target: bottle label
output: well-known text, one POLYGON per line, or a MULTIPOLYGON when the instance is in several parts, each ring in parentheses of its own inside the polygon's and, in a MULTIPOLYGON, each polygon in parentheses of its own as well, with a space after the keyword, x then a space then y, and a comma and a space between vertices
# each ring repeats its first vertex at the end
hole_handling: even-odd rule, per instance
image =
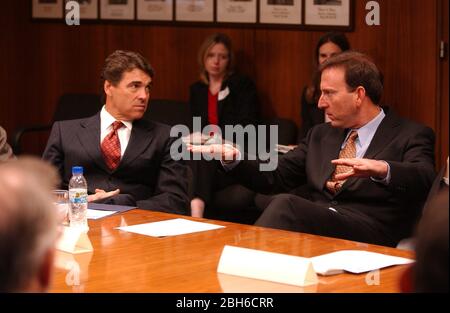
POLYGON ((87 203, 87 190, 85 189, 70 189, 69 192, 69 197, 71 202, 76 204, 87 203))

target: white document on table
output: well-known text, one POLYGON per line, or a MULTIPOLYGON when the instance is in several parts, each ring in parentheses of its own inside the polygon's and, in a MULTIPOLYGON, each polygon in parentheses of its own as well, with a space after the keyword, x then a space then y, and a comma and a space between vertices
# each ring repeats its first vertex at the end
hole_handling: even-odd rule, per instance
POLYGON ((343 250, 313 257, 311 259, 315 272, 322 275, 331 275, 341 273, 345 271, 357 274, 371 271, 394 265, 408 264, 414 262, 414 260, 400 257, 393 256, 361 250, 343 250))
POLYGON ((100 210, 88 209, 87 212, 87 219, 97 219, 111 215, 115 213, 117 213, 117 211, 106 211, 100 210))
POLYGON ((207 223, 188 220, 186 219, 178 218, 174 219, 156 222, 141 224, 123 227, 117 227, 116 229, 139 234, 156 237, 174 236, 177 235, 192 233, 217 229, 226 227, 224 226, 207 223))

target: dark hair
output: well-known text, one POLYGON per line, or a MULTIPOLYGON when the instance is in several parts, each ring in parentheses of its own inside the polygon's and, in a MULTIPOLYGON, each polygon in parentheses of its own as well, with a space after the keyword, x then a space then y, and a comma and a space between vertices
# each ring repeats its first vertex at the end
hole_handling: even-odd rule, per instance
POLYGON ((383 86, 380 71, 369 57, 361 53, 353 51, 347 51, 332 57, 319 66, 319 73, 322 74, 325 69, 331 68, 342 67, 345 71, 345 79, 349 90, 354 90, 360 86, 364 87, 367 95, 373 103, 379 105, 383 91, 383 86))
POLYGON ((101 76, 102 90, 102 100, 104 103, 105 97, 103 90, 103 85, 105 81, 109 81, 112 85, 116 86, 121 80, 125 72, 131 71, 134 69, 139 69, 146 73, 152 78, 154 77, 154 71, 152 67, 146 59, 140 54, 136 52, 120 50, 116 50, 106 58, 104 66, 102 70, 101 76))
POLYGON ((350 50, 350 46, 349 42, 347 38, 344 33, 338 32, 329 32, 320 37, 320 38, 316 45, 315 50, 314 60, 315 70, 310 84, 306 90, 306 100, 311 103, 317 103, 320 96, 320 74, 316 71, 319 64, 319 51, 322 46, 327 43, 331 42, 335 44, 340 48, 342 52, 350 50))
POLYGON ((316 46, 315 51, 316 64, 318 64, 319 54, 320 47, 326 43, 331 42, 338 46, 341 50, 343 52, 349 50, 350 50, 350 45, 347 38, 346 38, 345 34, 344 34, 340 32, 329 32, 325 34, 324 34, 319 40, 316 46))
POLYGON ((209 83, 209 79, 208 74, 205 69, 204 64, 205 59, 208 52, 212 46, 219 43, 223 44, 228 51, 228 55, 229 61, 228 61, 226 77, 228 77, 232 73, 234 65, 234 55, 230 38, 226 34, 220 33, 216 33, 207 37, 202 44, 198 52, 198 61, 200 69, 200 80, 207 84, 209 83))

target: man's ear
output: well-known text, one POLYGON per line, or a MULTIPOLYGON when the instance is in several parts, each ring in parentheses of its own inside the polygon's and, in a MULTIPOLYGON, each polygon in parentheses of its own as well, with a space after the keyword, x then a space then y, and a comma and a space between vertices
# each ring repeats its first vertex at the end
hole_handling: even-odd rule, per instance
POLYGON ((111 96, 111 89, 113 85, 112 84, 112 83, 107 80, 105 80, 104 83, 104 91, 107 96, 111 96))
POLYGON ((356 98, 358 105, 361 105, 366 96, 366 91, 364 87, 362 86, 358 86, 355 91, 356 97, 356 98))

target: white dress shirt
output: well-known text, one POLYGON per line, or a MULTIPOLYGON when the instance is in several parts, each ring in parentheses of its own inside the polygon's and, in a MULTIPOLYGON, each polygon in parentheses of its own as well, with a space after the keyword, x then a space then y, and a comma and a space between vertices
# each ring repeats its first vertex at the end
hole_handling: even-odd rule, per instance
MULTIPOLYGON (((100 113, 100 145, 103 140, 112 130, 112 125, 116 120, 110 113, 106 111, 106 110, 104 105, 100 113)), ((128 121, 120 121, 125 125, 117 130, 121 148, 121 156, 122 158, 129 142, 130 137, 132 128, 132 122, 128 121)))

